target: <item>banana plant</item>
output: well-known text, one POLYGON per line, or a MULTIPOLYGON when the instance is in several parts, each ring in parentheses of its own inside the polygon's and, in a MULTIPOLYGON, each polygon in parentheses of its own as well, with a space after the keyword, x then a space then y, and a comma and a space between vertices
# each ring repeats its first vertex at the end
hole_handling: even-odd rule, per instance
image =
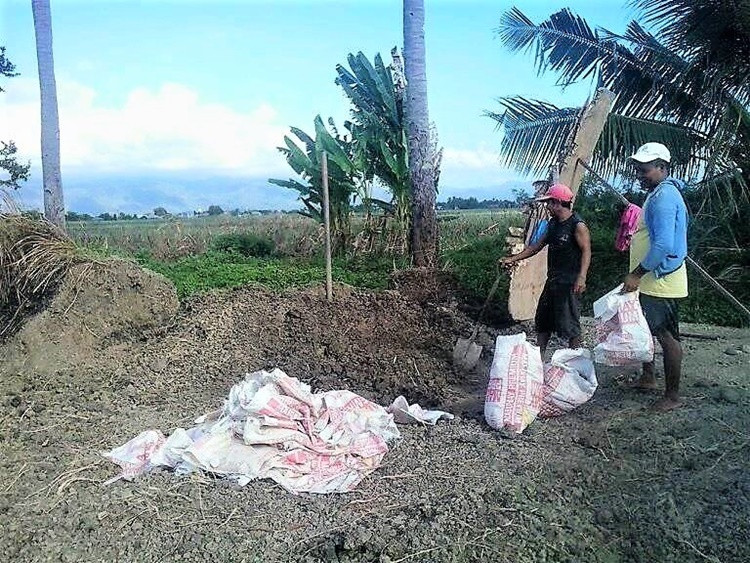
POLYGON ((329 203, 332 235, 335 251, 343 251, 351 234, 350 223, 351 209, 353 197, 357 194, 362 178, 362 174, 354 162, 354 146, 351 140, 344 136, 340 135, 332 119, 327 120, 333 132, 329 131, 319 115, 314 120, 315 137, 296 127, 292 127, 291 132, 296 139, 288 135, 283 138, 285 146, 277 148, 285 157, 290 166, 300 179, 269 179, 269 183, 297 191, 305 209, 299 213, 323 223, 322 152, 327 153, 328 165, 329 203))
POLYGON ((348 68, 340 63, 336 68, 337 76, 336 81, 351 102, 351 120, 346 123, 346 128, 351 132, 356 161, 365 179, 375 181, 390 192, 392 199, 390 203, 370 198, 364 204, 373 204, 394 215, 404 240, 408 235, 410 227, 411 205, 407 148, 403 119, 403 91, 391 67, 385 65, 380 54, 376 54, 373 63, 360 51, 357 55, 349 54, 347 58, 348 68))

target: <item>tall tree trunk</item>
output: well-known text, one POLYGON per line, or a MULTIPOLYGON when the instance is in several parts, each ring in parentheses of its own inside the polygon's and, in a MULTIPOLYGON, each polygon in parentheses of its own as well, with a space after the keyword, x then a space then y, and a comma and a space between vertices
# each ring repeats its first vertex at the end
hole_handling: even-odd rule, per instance
POLYGON ((32 0, 32 5, 36 42, 41 101, 41 142, 45 217, 60 228, 65 229, 65 215, 60 166, 60 136, 57 97, 54 69, 50 4, 50 0, 32 0))
POLYGON ((412 197, 412 256, 416 266, 437 266, 438 244, 435 174, 430 133, 427 99, 427 88, 425 54, 424 19, 424 0, 403 0, 404 53, 405 75, 407 84, 404 108, 407 136, 410 181, 412 197))

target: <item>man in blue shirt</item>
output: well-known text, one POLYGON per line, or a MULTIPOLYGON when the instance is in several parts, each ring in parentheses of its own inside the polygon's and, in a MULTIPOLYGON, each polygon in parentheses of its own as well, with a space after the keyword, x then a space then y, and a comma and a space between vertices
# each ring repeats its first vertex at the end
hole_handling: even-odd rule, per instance
MULTIPOLYGON (((653 406, 656 410, 667 411, 679 406, 679 386, 681 374, 682 354, 679 329, 678 300, 688 296, 688 286, 685 259, 687 255, 687 235, 688 213, 681 191, 685 186, 682 182, 669 176, 671 156, 668 148, 659 143, 646 143, 631 157, 641 186, 648 194, 641 213, 638 228, 632 239, 630 249, 630 272, 624 280, 624 291, 640 290, 640 300, 644 315, 651 331, 662 347, 664 359, 665 396, 653 406)), ((657 389, 653 362, 643 364, 643 375, 631 385, 636 388, 657 389)))

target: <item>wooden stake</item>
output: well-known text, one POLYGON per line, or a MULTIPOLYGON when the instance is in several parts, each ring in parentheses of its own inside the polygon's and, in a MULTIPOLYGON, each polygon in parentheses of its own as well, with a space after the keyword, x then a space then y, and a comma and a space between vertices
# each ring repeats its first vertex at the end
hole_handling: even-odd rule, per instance
POLYGON ((332 302, 333 298, 332 287, 332 270, 331 247, 330 220, 329 197, 328 176, 327 153, 323 151, 321 156, 323 199, 323 212, 325 235, 325 257, 326 279, 326 297, 328 302, 332 302))
POLYGON ((750 320, 750 310, 746 307, 731 293, 726 289, 716 280, 699 264, 689 256, 687 256, 685 261, 689 264, 711 285, 718 291, 731 303, 735 306, 737 310, 750 320))

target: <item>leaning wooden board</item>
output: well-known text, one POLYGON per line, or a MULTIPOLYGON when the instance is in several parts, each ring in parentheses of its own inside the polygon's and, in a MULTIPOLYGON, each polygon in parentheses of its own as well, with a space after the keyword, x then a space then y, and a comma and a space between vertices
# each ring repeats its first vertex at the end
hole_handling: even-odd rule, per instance
MULTIPOLYGON (((518 321, 534 319, 538 300, 545 284, 547 272, 547 247, 534 256, 515 265, 511 277, 509 292, 510 298, 508 304, 508 309, 512 318, 518 321)), ((514 239, 518 241, 515 252, 520 252, 523 248, 523 241, 519 239, 514 239)))

